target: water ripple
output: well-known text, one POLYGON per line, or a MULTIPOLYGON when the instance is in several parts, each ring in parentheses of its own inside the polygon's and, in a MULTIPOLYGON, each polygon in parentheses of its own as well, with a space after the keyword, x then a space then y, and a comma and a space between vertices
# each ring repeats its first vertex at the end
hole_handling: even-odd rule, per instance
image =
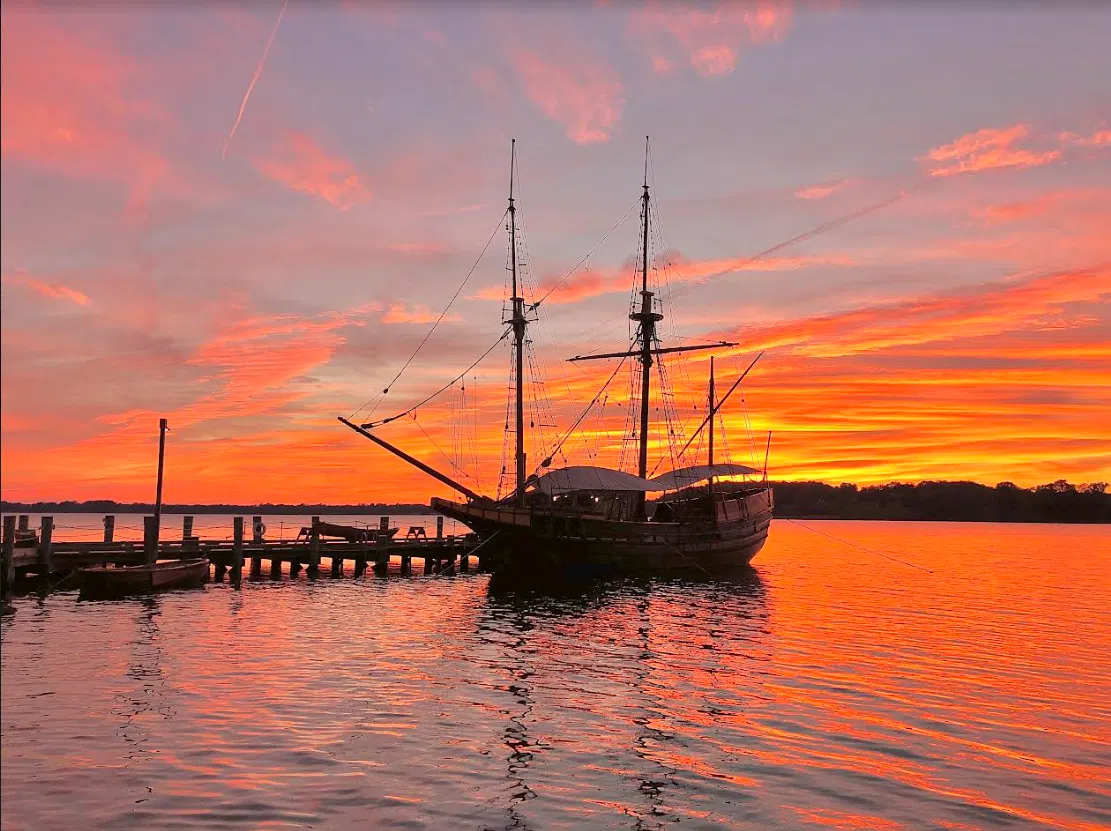
POLYGON ((17 614, 2 621, 2 820, 4 829, 95 828, 624 828, 1021 829, 1096 829, 1111 826, 1111 689, 1104 669, 1111 646, 1111 534, 1107 528, 899 523, 825 523, 822 529, 934 569, 929 576, 779 523, 752 573, 730 581, 626 581, 559 591, 500 586, 484 575, 269 581, 117 602, 84 602, 71 593, 16 598, 17 614))

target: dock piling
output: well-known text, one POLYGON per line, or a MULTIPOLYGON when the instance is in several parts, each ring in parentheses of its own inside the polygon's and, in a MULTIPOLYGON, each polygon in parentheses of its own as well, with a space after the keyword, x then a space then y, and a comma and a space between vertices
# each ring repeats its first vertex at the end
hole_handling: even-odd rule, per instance
POLYGON ((145 561, 148 565, 154 564, 157 560, 158 534, 158 518, 154 516, 144 516, 144 535, 143 546, 145 561))
POLYGON ((233 581, 240 581, 242 574, 242 570, 244 558, 243 549, 243 516, 238 516, 233 518, 233 554, 232 577, 233 581))
POLYGON ((444 536, 444 518, 441 514, 436 517, 436 537, 437 541, 442 541, 444 536))
POLYGON ((49 516, 43 516, 41 520, 40 533, 40 539, 38 551, 38 563, 41 569, 39 573, 45 575, 51 573, 53 568, 53 558, 52 533, 54 528, 53 517, 49 516))
POLYGON ((262 543, 264 540, 264 533, 265 527, 263 524, 261 516, 252 516, 252 542, 257 545, 262 543))
POLYGON ((16 525, 16 515, 8 515, 3 517, 2 558, 0 562, 0 600, 6 601, 11 593, 15 579, 14 556, 14 544, 16 525))
POLYGON ((103 542, 108 543, 112 543, 114 540, 115 515, 105 515, 103 518, 103 542))
POLYGON ((182 541, 185 542, 193 535, 194 516, 183 516, 182 535, 182 541))
POLYGON ((321 556, 320 552, 321 542, 321 538, 319 530, 317 526, 318 519, 314 517, 310 545, 310 553, 307 574, 310 578, 314 578, 318 575, 321 556))
POLYGON ((29 531, 29 515, 21 514, 23 515, 18 515, 18 529, 21 531, 29 531))

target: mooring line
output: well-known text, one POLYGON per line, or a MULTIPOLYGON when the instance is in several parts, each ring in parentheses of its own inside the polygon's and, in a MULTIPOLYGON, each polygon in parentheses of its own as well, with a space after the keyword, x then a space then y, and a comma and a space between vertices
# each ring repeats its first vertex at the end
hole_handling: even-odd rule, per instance
POLYGON ((903 565, 933 574, 933 570, 923 566, 896 558, 878 551, 873 550, 863 546, 827 533, 811 527, 797 520, 780 517, 785 521, 790 522, 812 532, 849 546, 854 547, 866 552, 903 565))

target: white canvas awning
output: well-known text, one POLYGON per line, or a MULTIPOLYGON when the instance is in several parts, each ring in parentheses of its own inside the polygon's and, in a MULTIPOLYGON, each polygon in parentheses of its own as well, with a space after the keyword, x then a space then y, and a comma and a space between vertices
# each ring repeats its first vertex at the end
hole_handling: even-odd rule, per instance
POLYGON ((660 490, 653 482, 621 471, 591 466, 571 466, 566 468, 552 470, 534 481, 535 487, 542 492, 551 494, 578 491, 623 491, 646 492, 660 490))
POLYGON ((712 476, 721 477, 756 474, 761 472, 748 466, 733 463, 710 465, 706 464, 685 467, 662 474, 651 480, 652 486, 651 490, 660 491, 680 490, 706 480, 712 476))

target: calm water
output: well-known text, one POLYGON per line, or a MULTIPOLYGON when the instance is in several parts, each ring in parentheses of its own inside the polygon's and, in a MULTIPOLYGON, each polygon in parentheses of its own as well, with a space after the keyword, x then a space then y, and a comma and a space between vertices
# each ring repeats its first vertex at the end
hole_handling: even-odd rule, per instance
POLYGON ((1111 527, 1087 527, 811 522, 812 527, 934 570, 930 574, 843 545, 779 520, 750 577, 726 582, 622 582, 562 596, 503 592, 484 575, 266 582, 111 603, 79 601, 73 592, 16 598, 17 613, 2 621, 2 821, 4 829, 89 828, 657 828, 1098 829, 1111 824, 1111 527))

